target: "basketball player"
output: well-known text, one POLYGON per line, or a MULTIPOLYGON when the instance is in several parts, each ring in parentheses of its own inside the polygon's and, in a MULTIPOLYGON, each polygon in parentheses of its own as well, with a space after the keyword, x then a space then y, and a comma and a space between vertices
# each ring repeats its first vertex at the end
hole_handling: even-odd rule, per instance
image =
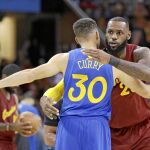
MULTIPOLYGON (((16 122, 17 118, 17 98, 15 94, 14 93, 13 88, 2 88, 4 89, 0 89, 0 150, 16 150, 15 137, 15 132, 18 131, 16 132, 28 133, 28 128, 29 130, 31 129, 31 125, 27 123, 18 123, 16 122)), ((2 69, 2 78, 4 78, 20 70, 19 66, 18 66, 14 64, 9 64, 2 69)))
MULTIPOLYGON (((112 150, 150 150, 150 109, 148 105, 147 100, 136 94, 130 91, 131 90, 116 79, 116 85, 113 89, 112 94, 112 114, 110 123, 112 140, 112 150)), ((120 17, 116 17, 111 19, 108 23, 106 31, 106 49, 105 49, 108 53, 112 54, 117 57, 111 56, 111 60, 109 63, 119 69, 127 73, 144 81, 150 81, 149 71, 150 63, 150 51, 148 48, 142 47, 132 44, 127 44, 127 40, 130 39, 131 33, 129 30, 129 25, 128 21, 124 18, 120 17)), ((45 114, 49 115, 49 118, 53 118, 53 116, 57 116, 59 111, 52 106, 48 105, 53 99, 57 99, 54 101, 58 101, 57 97, 62 95, 63 88, 53 88, 53 90, 49 89, 44 95, 42 99, 46 103, 42 103, 43 110, 47 105, 45 114), (58 96, 54 96, 56 92, 58 96)), ((84 50, 84 53, 92 57, 96 60, 101 62, 102 61, 108 62, 108 56, 105 52, 101 51, 89 50, 84 50)), ((63 87, 63 83, 59 83, 59 87, 63 87)))
MULTIPOLYGON (((56 149, 53 147, 55 147, 56 131, 58 124, 59 117, 58 119, 58 117, 55 119, 50 120, 52 119, 50 119, 46 116, 45 115, 44 122, 44 139, 46 146, 46 150, 52 150, 56 149)), ((59 101, 55 107, 59 109, 61 108, 62 101, 59 101)))
MULTIPOLYGON (((116 85, 113 90, 112 95, 112 115, 110 125, 111 129, 112 143, 112 150, 150 150, 150 108, 147 100, 136 94, 130 91, 131 90, 116 79, 116 85)), ((148 48, 142 47, 132 44, 127 44, 127 40, 129 40, 131 33, 129 30, 129 24, 127 20, 120 17, 116 17, 111 19, 108 23, 106 31, 106 51, 107 51, 117 57, 110 56, 110 62, 108 63, 132 76, 144 81, 150 82, 150 51, 148 48)), ((103 61, 108 62, 107 55, 104 51, 86 50, 84 52, 88 55, 93 57, 93 59, 98 61, 103 62, 103 61)))
POLYGON ((131 90, 146 98, 150 98, 150 85, 147 85, 140 81, 133 78, 113 67, 108 64, 101 64, 95 61, 89 61, 86 55, 82 54, 81 50, 87 47, 92 49, 96 49, 99 45, 100 41, 97 25, 96 25, 95 21, 89 18, 84 18, 75 22, 73 26, 74 32, 76 36, 76 40, 81 46, 81 48, 72 50, 68 53, 58 54, 54 56, 50 59, 48 63, 44 64, 32 69, 27 69, 14 74, 0 81, 0 88, 5 87, 12 86, 16 86, 34 81, 43 78, 55 75, 59 72, 62 72, 64 75, 64 90, 63 103, 61 111, 60 119, 57 132, 56 143, 56 150, 92 150, 90 149, 99 150, 111 150, 111 142, 110 135, 109 126, 108 122, 110 118, 111 110, 110 101, 111 93, 114 83, 114 81, 117 77, 124 84, 131 88, 131 90))

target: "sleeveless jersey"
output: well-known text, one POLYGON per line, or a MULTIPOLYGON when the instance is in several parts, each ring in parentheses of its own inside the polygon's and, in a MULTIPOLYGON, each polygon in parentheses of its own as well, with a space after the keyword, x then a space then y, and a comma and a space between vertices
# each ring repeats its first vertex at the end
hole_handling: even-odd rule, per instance
MULTIPOLYGON (((11 95, 10 100, 7 100, 7 99, 3 93, 4 92, 0 91, 0 122, 3 123, 12 123, 16 121, 17 117, 17 107, 15 97, 14 95, 11 95)), ((1 131, 0 134, 0 141, 5 141, 14 142, 15 132, 11 131, 1 131)))
MULTIPOLYGON (((112 102, 111 100, 112 106, 112 117, 110 122, 110 126, 113 128, 121 128, 125 127, 132 126, 141 122, 150 117, 150 109, 148 105, 147 100, 140 96, 135 93, 131 92, 131 90, 120 82, 118 78, 114 81, 116 82, 116 86, 113 88, 112 95, 112 102)), ((126 56, 125 60, 132 62, 134 62, 133 57, 133 53, 137 46, 133 44, 128 44, 126 47, 126 56)))
POLYGON ((82 49, 76 49, 69 52, 69 57, 67 66, 64 78, 64 90, 65 88, 62 107, 61 112, 61 117, 64 116, 79 116, 84 117, 103 116, 108 119, 110 118, 111 112, 111 106, 110 104, 111 94, 114 82, 113 81, 113 77, 112 66, 108 65, 109 64, 104 65, 97 62, 88 60, 88 57, 81 52, 82 49))

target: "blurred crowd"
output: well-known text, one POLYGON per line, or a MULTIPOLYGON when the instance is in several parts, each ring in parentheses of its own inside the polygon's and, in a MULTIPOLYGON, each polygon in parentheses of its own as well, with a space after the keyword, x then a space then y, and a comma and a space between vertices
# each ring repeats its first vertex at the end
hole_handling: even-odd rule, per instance
MULTIPOLYGON (((106 25, 108 20, 113 17, 118 16, 120 16, 128 18, 129 20, 132 33, 132 37, 130 41, 131 42, 138 45, 143 46, 150 47, 150 3, 145 3, 141 1, 136 2, 134 6, 132 4, 131 6, 131 1, 106 1, 106 2, 102 0, 72 0, 77 4, 86 12, 88 16, 96 20, 100 28, 105 32, 106 25)), ((44 116, 39 105, 39 101, 44 92, 45 91, 49 88, 55 86, 62 77, 61 73, 58 75, 52 78, 48 78, 36 81, 36 82, 18 87, 18 92, 20 107, 23 104, 34 106, 43 120, 44 116)), ((15 62, 16 63, 20 65, 22 69, 35 67, 48 61, 47 54, 47 50, 44 44, 35 36, 31 36, 28 41, 25 41, 24 46, 23 44, 22 49, 18 52, 18 56, 15 62)), ((5 59, 1 59, 0 70, 0 72, 5 65, 10 63, 9 61, 5 59)), ((69 46, 64 46, 62 51, 68 51, 69 46)), ((74 44, 73 47, 75 46, 74 44)))
POLYGON ((130 42, 134 43, 138 45, 145 46, 149 47, 150 45, 150 18, 150 4, 149 2, 141 1, 135 1, 135 3, 132 2, 134 1, 110 1, 92 0, 81 0, 80 2, 80 6, 90 17, 95 19, 102 30, 105 31, 106 25, 108 20, 113 17, 119 16, 128 18, 128 19, 130 23, 130 29, 132 32, 132 38, 130 42))

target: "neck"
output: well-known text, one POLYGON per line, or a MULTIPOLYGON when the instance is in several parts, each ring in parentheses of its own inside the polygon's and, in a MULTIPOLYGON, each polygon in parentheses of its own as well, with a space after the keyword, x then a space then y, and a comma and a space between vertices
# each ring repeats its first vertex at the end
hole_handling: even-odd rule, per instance
POLYGON ((81 48, 96 49, 98 48, 96 44, 94 43, 86 42, 81 44, 81 48))
POLYGON ((117 54, 117 57, 121 59, 125 59, 126 55, 126 48, 123 49, 125 50, 123 50, 117 54))

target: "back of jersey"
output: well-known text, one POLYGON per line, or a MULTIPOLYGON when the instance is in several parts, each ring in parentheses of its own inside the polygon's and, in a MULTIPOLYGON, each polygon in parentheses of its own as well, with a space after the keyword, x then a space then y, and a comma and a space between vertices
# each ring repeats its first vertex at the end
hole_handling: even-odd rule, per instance
POLYGON ((95 61, 90 61, 86 55, 82 54, 81 49, 76 49, 71 51, 70 50, 68 62, 64 78, 64 94, 62 107, 61 112, 61 117, 68 116, 79 116, 84 117, 103 116, 109 119, 111 114, 111 107, 110 102, 111 94, 113 86, 113 75, 112 68, 113 67, 108 64, 103 65, 95 61))

